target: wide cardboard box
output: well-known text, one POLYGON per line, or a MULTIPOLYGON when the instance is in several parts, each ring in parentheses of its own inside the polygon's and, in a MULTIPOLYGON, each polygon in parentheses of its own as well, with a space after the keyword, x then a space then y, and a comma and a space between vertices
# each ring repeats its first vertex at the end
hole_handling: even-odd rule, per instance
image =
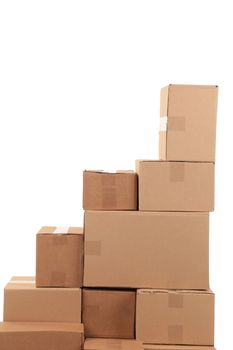
POLYGON ((114 172, 94 171, 83 171, 83 209, 88 210, 137 210, 137 174, 132 171, 118 171, 114 172))
POLYGON ((122 339, 126 338, 131 339, 135 338, 134 330, 135 324, 136 292, 134 291, 91 289, 83 289, 83 299, 82 320, 85 330, 85 337, 96 338, 118 338, 122 339))
MULTIPOLYGON (((89 338, 85 340, 84 345, 84 350, 143 350, 144 348, 143 343, 134 339, 113 339, 89 338)), ((210 349, 205 349, 208 350, 210 349)))
POLYGON ((85 253, 84 276, 84 285, 88 287, 143 288, 208 289, 209 285, 209 213, 159 212, 148 212, 130 211, 120 212, 85 211, 85 253))
POLYGON ((170 344, 199 345, 206 345, 210 346, 214 345, 214 295, 211 291, 165 290, 137 290, 136 318, 136 338, 144 343, 170 344))
POLYGON ((4 290, 4 321, 23 322, 72 322, 81 323, 81 288, 36 288, 35 283, 35 278, 31 277, 13 277, 9 283, 6 286, 4 290))
POLYGON ((186 345, 170 345, 152 344, 143 344, 143 346, 144 350, 215 350, 215 348, 211 346, 204 346, 186 345))
POLYGON ((214 163, 182 162, 152 161, 152 160, 140 160, 136 162, 137 172, 139 176, 139 210, 150 211, 214 211, 214 163))
POLYGON ((47 350, 81 350, 83 346, 84 333, 83 330, 83 325, 78 323, 39 323, 35 322, 28 323, 4 322, 0 324, 0 350, 47 350))
POLYGON ((217 109, 218 86, 176 85, 169 85, 161 90, 160 117, 159 148, 160 160, 194 161, 215 162, 216 123, 217 109))
POLYGON ((37 235, 36 246, 36 287, 81 287, 83 282, 83 229, 78 227, 42 227, 37 235))

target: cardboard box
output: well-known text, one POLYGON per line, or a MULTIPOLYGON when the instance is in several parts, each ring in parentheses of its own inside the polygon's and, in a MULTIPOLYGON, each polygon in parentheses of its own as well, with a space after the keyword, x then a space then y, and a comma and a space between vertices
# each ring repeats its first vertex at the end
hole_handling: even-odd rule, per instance
POLYGON ((144 290, 137 290, 136 318, 136 338, 144 343, 170 344, 199 345, 205 345, 212 346, 214 343, 214 294, 210 291, 200 291, 144 290))
MULTIPOLYGON (((85 340, 84 345, 84 350, 135 350, 143 350, 144 348, 142 342, 138 341, 134 339, 112 339, 90 338, 85 340)), ((205 349, 208 350, 210 349, 205 349)))
POLYGON ((83 229, 76 227, 63 228, 61 227, 42 227, 37 235, 36 254, 36 287, 81 287, 83 279, 83 229))
POLYGON ((35 278, 31 277, 13 277, 9 283, 6 286, 4 290, 4 321, 23 322, 72 322, 81 323, 81 288, 35 288, 35 278))
POLYGON ((207 289, 209 285, 209 213, 142 212, 136 211, 126 212, 85 211, 85 253, 84 276, 84 285, 88 287, 143 288, 207 289))
POLYGON ((149 344, 143 344, 144 350, 215 350, 215 348, 211 346, 204 346, 186 345, 173 345, 149 344))
POLYGON ((137 210, 137 174, 132 171, 118 171, 114 173, 109 172, 97 171, 83 171, 83 208, 86 210, 137 210))
POLYGON ((39 350, 43 349, 56 350, 81 350, 83 345, 83 325, 75 323, 39 323, 35 322, 29 323, 25 323, 5 322, 0 324, 0 346, 1 350, 39 350))
POLYGON ((134 329, 135 325, 136 291, 109 290, 93 289, 83 289, 83 300, 82 321, 84 325, 86 337, 95 338, 126 338, 131 339, 135 338, 134 329))
POLYGON ((160 160, 193 161, 215 162, 216 123, 217 109, 218 86, 176 85, 169 85, 161 90, 160 119, 159 146, 160 160))
POLYGON ((139 210, 152 211, 214 211, 214 163, 183 162, 175 162, 157 161, 144 160, 136 162, 137 171, 139 176, 139 210))

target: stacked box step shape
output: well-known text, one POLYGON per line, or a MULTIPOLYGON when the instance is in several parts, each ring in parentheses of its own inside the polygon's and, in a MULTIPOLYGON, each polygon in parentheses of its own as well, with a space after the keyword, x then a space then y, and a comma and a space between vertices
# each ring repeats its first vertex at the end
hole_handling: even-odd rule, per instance
POLYGON ((43 227, 37 234, 37 246, 36 277, 13 277, 6 287, 4 293, 4 322, 0 324, 0 347, 4 350, 10 350, 14 348, 27 350, 26 343, 36 349, 49 344, 49 349, 90 350, 124 349, 129 350, 214 350, 214 294, 209 288, 209 212, 214 211, 214 180, 216 123, 218 86, 170 85, 161 90, 159 141, 159 160, 137 160, 135 171, 83 171, 83 190, 84 228, 43 227))

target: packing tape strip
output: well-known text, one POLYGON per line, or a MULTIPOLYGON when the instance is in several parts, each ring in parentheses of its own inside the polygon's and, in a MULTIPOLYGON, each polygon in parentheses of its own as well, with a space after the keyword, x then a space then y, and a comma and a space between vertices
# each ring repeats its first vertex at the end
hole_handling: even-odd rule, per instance
POLYGON ((101 173, 101 184, 103 187, 108 186, 115 186, 116 184, 116 174, 112 173, 101 173))
POLYGON ((185 163, 183 162, 170 162, 169 165, 169 171, 170 181, 173 182, 183 182, 185 177, 185 163))
POLYGON ((167 129, 169 131, 185 131, 186 129, 186 118, 183 116, 174 116, 170 117, 164 116, 165 117, 160 117, 160 122, 159 131, 163 132, 164 130, 166 133, 167 129))
POLYGON ((170 344, 183 344, 183 325, 168 325, 168 340, 170 344))
POLYGON ((50 282, 51 280, 51 285, 54 286, 64 286, 66 282, 66 274, 65 272, 57 271, 52 271, 51 273, 50 282))
POLYGON ((117 203, 117 198, 116 179, 116 174, 110 174, 102 173, 101 178, 102 204, 101 202, 103 210, 104 209, 115 208, 117 203))
POLYGON ((168 295, 168 307, 171 308, 183 308, 183 295, 178 293, 173 292, 169 292, 168 295))
POLYGON ((56 246, 66 245, 68 242, 68 236, 64 234, 65 235, 61 234, 63 235, 57 235, 53 237, 53 244, 56 246))
POLYGON ((35 284, 36 281, 34 280, 15 280, 13 279, 11 280, 7 283, 14 284, 35 284))
POLYGON ((98 241, 86 241, 85 244, 85 253, 86 255, 99 256, 101 255, 102 247, 101 241, 100 240, 98 241))
POLYGON ((99 170, 98 172, 102 174, 106 174, 104 173, 109 174, 111 175, 112 174, 116 174, 119 172, 117 170, 111 169, 107 169, 103 170, 99 170))
POLYGON ((105 208, 116 208, 117 204, 117 192, 115 187, 103 187, 102 192, 102 207, 105 208))
POLYGON ((168 121, 168 117, 166 116, 162 117, 160 117, 160 120, 159 131, 163 132, 167 131, 168 121))
POLYGON ((56 227, 56 228, 53 232, 53 234, 67 234, 69 230, 69 227, 56 227))
POLYGON ((183 116, 173 116, 168 118, 168 130, 171 131, 185 131, 186 129, 186 118, 183 116))

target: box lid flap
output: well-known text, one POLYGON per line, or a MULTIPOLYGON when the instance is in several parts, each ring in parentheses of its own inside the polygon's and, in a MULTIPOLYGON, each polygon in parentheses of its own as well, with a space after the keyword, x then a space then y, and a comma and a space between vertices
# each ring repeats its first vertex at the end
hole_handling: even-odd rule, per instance
POLYGON ((46 234, 44 235, 53 234, 79 234, 77 235, 83 234, 83 228, 81 227, 64 227, 48 226, 44 226, 39 230, 38 234, 46 234))

